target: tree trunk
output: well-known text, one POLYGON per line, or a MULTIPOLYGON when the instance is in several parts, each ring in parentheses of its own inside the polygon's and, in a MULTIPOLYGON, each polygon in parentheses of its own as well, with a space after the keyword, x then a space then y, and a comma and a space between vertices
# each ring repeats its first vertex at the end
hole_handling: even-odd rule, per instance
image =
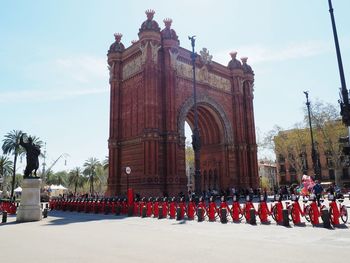
POLYGON ((341 184, 341 170, 339 169, 335 169, 335 182, 337 186, 340 186, 341 184))
POLYGON ((11 196, 11 199, 13 199, 14 193, 15 181, 16 169, 17 153, 15 153, 14 156, 14 161, 13 174, 12 183, 11 194, 10 198, 11 196))
POLYGON ((92 194, 94 194, 94 187, 93 182, 94 180, 93 175, 92 173, 92 177, 91 180, 92 178, 91 182, 91 186, 92 194))

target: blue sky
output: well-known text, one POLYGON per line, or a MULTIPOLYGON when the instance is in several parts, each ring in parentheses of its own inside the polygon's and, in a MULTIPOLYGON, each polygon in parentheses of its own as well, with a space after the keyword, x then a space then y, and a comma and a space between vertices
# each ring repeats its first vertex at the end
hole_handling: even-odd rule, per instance
MULTIPOLYGON (((291 127, 294 123, 302 121, 305 104, 304 90, 309 90, 311 102, 316 99, 336 104, 338 99, 339 77, 327 0, 243 0, 211 1, 207 0, 149 1, 107 1, 103 0, 95 1, 1 1, 0 16, 0 110, 1 114, 0 139, 10 130, 19 129, 39 137, 47 143, 48 165, 63 153, 69 154, 66 167, 61 159, 53 170, 68 169, 82 165, 85 159, 93 156, 102 159, 108 154, 107 148, 109 112, 109 91, 106 52, 113 40, 113 33, 118 32, 124 33, 122 41, 126 47, 137 37, 139 27, 146 18, 144 11, 150 8, 156 10, 155 19, 163 29, 162 19, 169 17, 173 19, 173 27, 179 36, 181 46, 190 49, 189 35, 197 35, 196 51, 206 47, 213 56, 213 60, 226 65, 230 59, 228 52, 238 50, 238 57, 249 56, 248 62, 255 70, 255 120, 258 134, 263 134, 278 125, 286 129, 291 127)), ((350 21, 349 17, 350 1, 342 0, 332 0, 335 14, 345 73, 349 87, 350 67, 350 21)))

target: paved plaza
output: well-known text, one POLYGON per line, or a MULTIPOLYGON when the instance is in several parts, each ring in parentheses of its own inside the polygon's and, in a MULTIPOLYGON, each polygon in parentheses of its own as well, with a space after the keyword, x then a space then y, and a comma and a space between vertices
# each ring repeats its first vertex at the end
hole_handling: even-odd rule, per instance
POLYGON ((125 217, 111 215, 89 214, 73 212, 51 211, 48 217, 38 222, 16 224, 14 216, 9 216, 7 224, 0 224, 0 238, 1 262, 131 262, 300 262, 326 262, 347 260, 350 256, 350 236, 349 223, 341 228, 333 229, 325 229, 321 227, 313 227, 309 224, 299 227, 295 226, 287 227, 279 226, 274 223, 267 225, 258 224, 254 226, 244 223, 229 223, 225 225, 218 222, 179 221, 167 219, 158 220, 153 218, 125 217))

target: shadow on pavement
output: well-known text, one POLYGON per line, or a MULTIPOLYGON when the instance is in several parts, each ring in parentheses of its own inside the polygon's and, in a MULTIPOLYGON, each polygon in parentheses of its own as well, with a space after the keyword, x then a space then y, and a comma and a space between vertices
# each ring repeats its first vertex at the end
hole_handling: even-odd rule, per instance
POLYGON ((341 224, 336 226, 335 227, 335 228, 340 229, 348 229, 349 227, 345 224, 341 224))
MULTIPOLYGON (((108 220, 114 219, 118 220, 127 218, 127 216, 106 215, 102 214, 79 213, 75 212, 74 212, 51 211, 48 213, 48 217, 50 220, 43 226, 60 225, 64 225, 76 223, 79 223, 95 221, 108 220)), ((43 220, 47 220, 44 217, 43 220)))
POLYGON ((182 220, 180 221, 176 221, 178 222, 171 224, 173 225, 177 225, 186 224, 186 220, 182 220))

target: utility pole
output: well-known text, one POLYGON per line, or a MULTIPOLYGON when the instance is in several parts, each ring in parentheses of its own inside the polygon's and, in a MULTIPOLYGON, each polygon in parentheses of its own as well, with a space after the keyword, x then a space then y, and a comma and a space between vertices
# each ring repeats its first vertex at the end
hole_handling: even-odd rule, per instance
POLYGON ((341 109, 342 120, 345 125, 349 127, 350 125, 350 113, 349 96, 348 91, 346 85, 345 77, 343 67, 341 55, 338 38, 336 27, 333 10, 332 4, 332 0, 328 0, 329 6, 329 10, 331 18, 333 33, 335 45, 338 64, 339 72, 341 83, 341 98, 339 101, 341 109))
POLYGON ((42 179, 45 185, 45 181, 47 179, 43 177, 45 177, 45 174, 46 170, 45 172, 46 164, 46 152, 47 154, 46 149, 46 143, 45 141, 44 150, 43 157, 42 172, 42 179))
POLYGON ((195 36, 191 36, 193 37, 188 37, 191 41, 192 51, 191 56, 193 72, 193 88, 194 110, 194 128, 192 138, 192 144, 194 152, 195 162, 195 191, 197 195, 201 195, 201 190, 200 159, 200 150, 201 146, 200 135, 198 127, 198 114, 197 107, 196 86, 195 61, 197 56, 195 52, 195 36))
POLYGON ((311 119, 310 107, 310 103, 308 95, 308 91, 304 91, 305 96, 307 101, 306 104, 308 111, 308 116, 310 132, 311 140, 312 152, 311 152, 313 164, 314 173, 315 175, 315 179, 321 179, 319 178, 320 173, 318 165, 318 160, 316 151, 315 146, 313 134, 311 119))
MULTIPOLYGON (((343 148, 343 152, 346 157, 346 161, 348 164, 349 156, 349 150, 350 128, 350 115, 349 94, 346 85, 345 77, 343 67, 340 49, 337 32, 335 21, 332 4, 332 0, 328 0, 329 7, 329 11, 331 19, 333 33, 338 65, 339 72, 341 84, 341 97, 339 101, 340 107, 340 113, 342 117, 342 121, 348 128, 348 135, 345 141, 343 148)), ((339 178, 336 178, 336 184, 340 183, 339 178)), ((341 140, 345 138, 339 138, 341 140)))

